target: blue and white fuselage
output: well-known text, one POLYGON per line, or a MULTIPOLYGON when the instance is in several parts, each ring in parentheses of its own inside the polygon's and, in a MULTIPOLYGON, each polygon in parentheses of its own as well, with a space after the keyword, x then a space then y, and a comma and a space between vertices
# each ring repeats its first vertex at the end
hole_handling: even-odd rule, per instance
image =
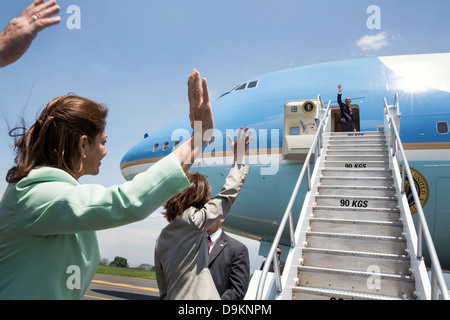
MULTIPOLYGON (((209 142, 203 151, 203 157, 190 169, 208 175, 213 195, 220 191, 230 167, 231 159, 227 135, 233 135, 236 129, 242 126, 251 128, 254 138, 245 161, 252 165, 252 169, 240 195, 226 219, 225 226, 235 233, 264 242, 272 241, 304 162, 299 158, 291 158, 282 153, 285 134, 315 135, 314 114, 304 109, 302 124, 287 133, 285 108, 290 102, 315 100, 319 94, 326 104, 330 99, 337 110, 337 85, 342 83, 344 98, 350 96, 357 113, 356 124, 359 131, 372 131, 383 130, 383 98, 391 105, 396 92, 399 96, 401 117, 400 134, 410 166, 424 179, 418 182, 424 197, 424 211, 443 268, 450 268, 450 196, 450 136, 449 132, 450 112, 450 53, 438 54, 380 57, 324 63, 289 69, 256 77, 242 84, 218 98, 213 104, 215 123, 214 140, 209 142)), ((176 145, 191 135, 190 120, 187 115, 137 143, 126 153, 121 162, 122 175, 128 180, 171 152, 176 145)), ((298 219, 306 189, 303 185, 294 207, 294 218, 298 219)), ((289 243, 287 237, 284 242, 289 243)))

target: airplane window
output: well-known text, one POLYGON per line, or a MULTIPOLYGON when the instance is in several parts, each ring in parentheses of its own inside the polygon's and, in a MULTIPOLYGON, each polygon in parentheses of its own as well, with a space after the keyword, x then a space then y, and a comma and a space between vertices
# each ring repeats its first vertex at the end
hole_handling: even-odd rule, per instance
POLYGON ((243 83, 245 84, 242 84, 235 89, 236 90, 242 90, 246 88, 247 84, 248 83, 243 83))
POLYGON ((215 141, 215 136, 212 136, 209 142, 208 143, 209 146, 213 145, 215 141))
POLYGON ((439 122, 437 122, 437 132, 440 134, 448 134, 449 132, 449 126, 447 122, 443 121, 439 122))
POLYGON ((299 127, 291 127, 290 130, 290 135, 298 135, 300 134, 299 127))
POLYGON ((259 80, 255 80, 253 81, 241 84, 237 86, 231 90, 221 95, 219 98, 228 94, 231 92, 239 90, 241 90, 255 88, 258 86, 259 82, 259 80))
POLYGON ((153 145, 153 150, 151 151, 156 152, 158 150, 159 144, 160 143, 155 143, 154 147, 153 145))
POLYGON ((258 81, 260 80, 255 80, 257 81, 252 81, 248 83, 247 89, 251 88, 255 88, 258 84, 258 81))
POLYGON ((175 150, 175 148, 179 145, 180 141, 181 140, 175 140, 173 146, 173 150, 175 150))
POLYGON ((165 151, 168 149, 169 143, 170 142, 165 142, 163 145, 163 146, 162 150, 165 151))

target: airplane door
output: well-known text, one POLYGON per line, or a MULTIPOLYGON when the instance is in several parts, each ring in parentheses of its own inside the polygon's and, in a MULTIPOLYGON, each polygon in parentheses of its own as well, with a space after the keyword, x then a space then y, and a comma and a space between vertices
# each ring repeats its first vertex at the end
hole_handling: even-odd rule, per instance
POLYGON ((322 107, 320 100, 303 100, 299 101, 290 101, 285 104, 284 109, 283 147, 283 159, 299 159, 304 158, 308 152, 316 133, 316 123, 315 119, 317 110, 318 107, 322 107))
MULTIPOLYGON (((337 106, 331 106, 331 131, 334 132, 341 132, 340 121, 341 116, 340 113, 340 108, 337 104, 337 106)), ((357 105, 351 105, 351 107, 353 111, 353 120, 355 127, 357 131, 360 131, 360 123, 359 106, 357 105)))

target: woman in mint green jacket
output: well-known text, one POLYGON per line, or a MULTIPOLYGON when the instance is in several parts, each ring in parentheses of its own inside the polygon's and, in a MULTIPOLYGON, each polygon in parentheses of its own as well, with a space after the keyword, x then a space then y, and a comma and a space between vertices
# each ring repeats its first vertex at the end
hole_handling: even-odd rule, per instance
POLYGON ((0 299, 82 299, 96 271, 100 260, 99 249, 95 231, 119 226, 144 219, 169 199, 189 186, 189 182, 185 174, 208 140, 214 124, 206 81, 202 81, 198 72, 194 69, 188 80, 188 88, 191 121, 202 121, 202 132, 194 132, 193 137, 185 142, 171 154, 128 182, 108 188, 98 185, 79 185, 78 180, 82 175, 98 175, 101 160, 106 154, 105 123, 107 108, 91 100, 71 95, 56 98, 47 105, 36 122, 16 143, 16 165, 7 174, 8 187, 0 203, 0 299), (202 136, 202 145, 196 145, 192 142, 197 134, 202 136))

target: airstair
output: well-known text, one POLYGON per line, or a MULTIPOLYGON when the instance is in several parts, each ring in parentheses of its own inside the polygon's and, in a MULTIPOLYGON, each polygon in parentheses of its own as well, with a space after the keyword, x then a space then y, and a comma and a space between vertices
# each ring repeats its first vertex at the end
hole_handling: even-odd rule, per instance
POLYGON ((264 270, 255 272, 246 299, 273 299, 288 300, 337 299, 410 300, 449 299, 449 294, 416 191, 412 188, 413 197, 416 201, 418 220, 417 235, 404 188, 406 176, 413 180, 400 140, 398 131, 400 117, 397 94, 391 107, 384 101, 385 123, 383 132, 331 133, 329 123, 330 103, 317 114, 317 132, 272 246, 264 270), (269 264, 276 258, 276 248, 287 223, 292 245, 281 277, 276 263, 274 273, 268 273, 269 264), (308 183, 308 189, 295 231, 292 216, 292 207, 301 183, 306 176, 308 183), (431 278, 430 282, 422 252, 423 242, 428 246, 431 263, 431 278), (310 165, 314 153, 314 171, 310 175, 310 165))

